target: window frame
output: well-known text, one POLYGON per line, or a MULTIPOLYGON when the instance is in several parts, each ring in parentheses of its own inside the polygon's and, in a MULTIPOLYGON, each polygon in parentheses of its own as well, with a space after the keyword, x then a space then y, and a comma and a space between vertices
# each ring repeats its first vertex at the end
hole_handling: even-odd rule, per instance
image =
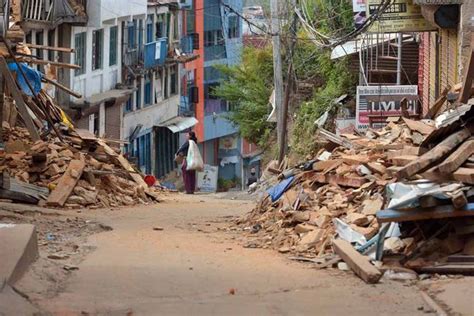
POLYGON ((109 66, 116 66, 118 63, 118 26, 113 26, 110 28, 109 45, 109 66))
POLYGON ((103 29, 100 29, 92 31, 92 71, 95 71, 103 69, 104 49, 103 41, 104 39, 104 31, 103 29))
POLYGON ((74 72, 75 76, 79 76, 85 74, 86 72, 86 62, 87 40, 87 32, 79 32, 81 33, 76 33, 74 36, 74 48, 75 46, 74 63, 77 65, 81 67, 81 68, 75 70, 74 72))

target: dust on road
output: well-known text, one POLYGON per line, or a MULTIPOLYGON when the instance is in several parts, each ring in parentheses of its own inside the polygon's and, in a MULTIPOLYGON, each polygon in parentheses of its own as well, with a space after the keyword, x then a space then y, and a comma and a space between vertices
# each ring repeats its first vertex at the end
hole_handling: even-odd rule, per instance
POLYGON ((36 264, 17 287, 43 310, 56 315, 225 315, 279 315, 296 314, 367 315, 384 314, 411 315, 422 314, 428 309, 415 286, 386 280, 376 285, 368 285, 349 272, 334 270, 318 271, 307 265, 291 262, 285 257, 271 250, 244 248, 241 232, 229 228, 232 220, 250 210, 253 205, 253 201, 227 200, 199 195, 193 196, 171 195, 161 204, 111 210, 88 210, 77 215, 87 223, 101 223, 112 230, 94 234, 79 244, 79 248, 95 249, 77 263, 77 271, 68 271, 68 278, 57 282, 54 295, 46 290, 37 276, 32 283, 32 273, 42 267, 36 264), (153 230, 158 226, 163 230, 153 230))

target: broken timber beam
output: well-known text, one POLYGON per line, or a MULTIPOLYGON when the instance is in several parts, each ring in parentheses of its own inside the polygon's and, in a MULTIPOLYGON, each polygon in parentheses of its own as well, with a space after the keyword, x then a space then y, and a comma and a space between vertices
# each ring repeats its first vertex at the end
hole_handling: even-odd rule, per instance
POLYGON ((469 55, 467 64, 466 65, 466 70, 464 74, 464 78, 462 87, 461 92, 458 99, 460 103, 467 103, 471 96, 472 90, 472 86, 474 78, 474 34, 473 36, 473 40, 471 43, 471 51, 469 55))
POLYGON ((357 251, 350 243, 341 239, 337 239, 333 241, 333 246, 335 253, 339 255, 343 260, 353 271, 356 274, 363 280, 367 283, 377 283, 383 274, 374 266, 370 262, 368 257, 364 256, 357 251))
POLYGON ((443 158, 450 153, 460 144, 465 140, 471 136, 471 132, 466 127, 448 137, 432 149, 417 159, 418 160, 413 161, 397 172, 397 177, 401 179, 408 178, 420 172, 425 170, 438 161, 443 158))
POLYGON ((85 167, 85 162, 82 160, 72 160, 69 165, 66 171, 60 179, 55 189, 52 191, 47 200, 47 205, 52 206, 63 206, 69 197, 81 176, 85 167))
POLYGON ((318 128, 318 131, 321 136, 329 141, 352 150, 355 146, 353 143, 341 137, 340 137, 333 133, 324 129, 325 128, 318 128))
POLYGON ((444 161, 437 168, 443 173, 451 173, 458 169, 474 152, 474 139, 470 139, 466 141, 444 161))
POLYGON ((347 187, 349 187, 360 188, 363 184, 367 182, 367 179, 363 177, 350 177, 339 175, 333 175, 320 173, 316 173, 311 179, 316 182, 321 183, 325 183, 347 187))
POLYGON ((392 222, 400 222, 415 221, 433 219, 452 218, 461 217, 474 216, 474 203, 468 203, 463 207, 459 209, 455 209, 452 205, 443 205, 430 208, 422 208, 406 209, 396 210, 388 209, 379 211, 375 214, 379 223, 392 222))
POLYGON ((60 47, 56 47, 40 45, 36 44, 26 43, 25 44, 28 48, 44 50, 56 51, 60 52, 69 53, 74 53, 75 51, 76 50, 72 48, 60 47))
POLYGON ((443 105, 446 101, 447 100, 447 96, 451 88, 450 86, 447 86, 442 92, 439 98, 438 98, 425 116, 425 118, 430 119, 431 119, 435 118, 438 113, 443 105))
POLYGON ((81 67, 82 66, 67 63, 50 61, 46 60, 37 59, 28 57, 20 57, 17 59, 21 62, 32 63, 30 64, 50 65, 62 68, 75 69, 80 69, 81 67))
POLYGON ((5 58, 0 56, 0 71, 3 76, 8 87, 13 97, 16 102, 16 105, 32 139, 34 141, 40 140, 40 136, 38 131, 29 112, 26 104, 19 89, 13 76, 9 69, 5 58))
POLYGON ((452 176, 455 180, 468 184, 474 185, 474 169, 468 168, 458 168, 452 175, 452 176))

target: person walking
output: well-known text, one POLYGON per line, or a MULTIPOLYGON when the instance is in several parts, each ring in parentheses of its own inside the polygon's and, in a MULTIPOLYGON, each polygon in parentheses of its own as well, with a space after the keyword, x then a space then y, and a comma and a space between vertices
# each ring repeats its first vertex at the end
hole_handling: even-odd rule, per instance
POLYGON ((176 154, 176 160, 179 164, 180 159, 182 162, 181 169, 182 171, 186 194, 194 194, 196 185, 196 170, 187 170, 187 161, 186 156, 187 158, 190 142, 191 141, 197 142, 197 138, 195 132, 190 132, 186 135, 187 139, 178 150, 176 154))

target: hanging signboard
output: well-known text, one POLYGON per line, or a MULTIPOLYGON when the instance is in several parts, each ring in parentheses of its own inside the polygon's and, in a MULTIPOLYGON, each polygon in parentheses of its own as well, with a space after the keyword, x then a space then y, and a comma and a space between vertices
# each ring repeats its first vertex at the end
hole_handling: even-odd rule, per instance
POLYGON ((198 172, 197 175, 197 187, 200 192, 206 192, 210 193, 215 192, 217 191, 218 173, 218 168, 219 167, 206 164, 204 165, 204 169, 202 172, 198 172))
MULTIPOLYGON (((390 4, 383 14, 369 27, 368 32, 378 33, 416 32, 437 30, 435 29, 437 28, 427 21, 422 15, 420 6, 413 3, 413 0, 398 0, 390 4)), ((367 0, 367 15, 370 16, 380 7, 380 0, 367 0)))
POLYGON ((372 127, 382 127, 387 124, 386 122, 387 118, 392 117, 401 116, 401 102, 404 98, 408 100, 407 110, 409 114, 416 114, 418 110, 418 86, 414 85, 401 85, 397 86, 357 86, 356 107, 356 129, 359 131, 364 131, 368 129, 371 121, 373 122, 372 127))

